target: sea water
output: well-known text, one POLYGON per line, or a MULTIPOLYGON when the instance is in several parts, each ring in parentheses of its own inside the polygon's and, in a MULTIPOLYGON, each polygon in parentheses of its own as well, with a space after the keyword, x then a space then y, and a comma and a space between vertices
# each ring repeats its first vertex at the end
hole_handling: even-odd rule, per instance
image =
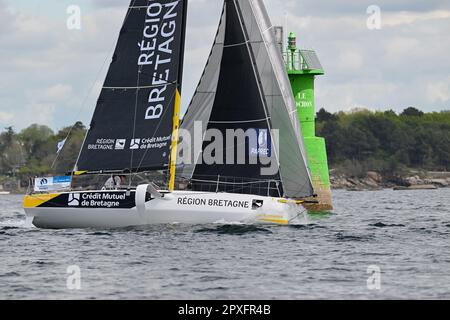
POLYGON ((450 189, 439 190, 351 192, 334 191, 335 208, 334 213, 304 217, 303 222, 292 226, 262 226, 235 224, 227 225, 220 224, 191 226, 183 225, 169 225, 107 230, 42 230, 34 228, 25 218, 21 196, 0 196, 0 299, 410 299, 450 299, 450 189))

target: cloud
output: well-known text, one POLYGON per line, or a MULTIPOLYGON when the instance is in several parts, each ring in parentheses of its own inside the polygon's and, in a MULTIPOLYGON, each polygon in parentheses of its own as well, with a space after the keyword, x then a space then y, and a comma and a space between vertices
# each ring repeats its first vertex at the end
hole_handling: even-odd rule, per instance
POLYGON ((124 5, 127 5, 131 2, 130 1, 118 0, 92 0, 92 4, 93 3, 95 7, 101 8, 114 7, 124 7, 124 5))
POLYGON ((16 121, 17 121, 17 127, 22 128, 31 124, 37 123, 38 124, 44 124, 50 127, 55 127, 55 111, 57 107, 55 104, 49 103, 31 103, 25 106, 24 110, 23 110, 18 113, 19 117, 16 121))
POLYGON ((30 100, 36 100, 45 102, 56 103, 62 103, 73 98, 73 90, 72 86, 64 84, 56 84, 56 85, 49 87, 39 93, 37 90, 30 90, 27 94, 30 100))
POLYGON ((429 83, 427 86, 427 97, 430 102, 433 103, 439 102, 450 103, 450 78, 449 76, 446 80, 442 81, 438 81, 433 83, 429 83))
MULTIPOLYGON (((344 1, 340 0, 329 0, 323 1, 305 0, 301 1, 295 0, 279 0, 269 1, 265 0, 266 3, 276 2, 278 8, 290 11, 298 15, 303 14, 308 14, 316 16, 334 16, 335 19, 341 15, 360 15, 365 13, 367 8, 371 5, 376 5, 380 7, 382 11, 386 13, 391 12, 409 11, 418 12, 425 12, 429 11, 450 9, 450 3, 445 0, 429 0, 425 1, 417 0, 379 0, 375 1, 371 0, 348 0, 344 1)), ((277 9, 273 8, 272 12, 277 9)))
MULTIPOLYGON (((450 71, 450 43, 448 36, 450 32, 450 2, 443 0, 416 1, 406 0, 380 0, 376 2, 381 8, 382 30, 368 30, 366 23, 368 16, 365 9, 374 1, 362 0, 329 0, 325 1, 309 0, 264 0, 275 25, 287 25, 289 30, 297 32, 299 46, 316 50, 327 74, 317 78, 317 106, 333 111, 361 106, 374 109, 392 108, 396 110, 412 105, 425 110, 441 110, 450 108, 448 69, 450 71)), ((77 0, 82 10, 82 31, 69 31, 66 27, 66 6, 74 1, 51 0, 43 1, 0 0, 0 71, 0 126, 12 125, 21 128, 38 120, 57 129, 80 120, 89 123, 129 1, 125 0, 77 0), (35 11, 37 2, 40 9, 35 11)), ((222 0, 190 0, 189 9, 183 89, 183 111, 188 104, 201 75, 213 42, 222 7, 222 0)))
POLYGON ((10 122, 14 119, 14 115, 13 114, 8 112, 0 111, 0 122, 2 123, 6 123, 10 122))
POLYGON ((433 20, 447 19, 450 18, 450 10, 438 10, 434 11, 420 13, 416 12, 404 11, 397 13, 388 13, 383 16, 383 26, 388 27, 393 27, 401 25, 412 25, 418 22, 428 21, 433 22, 433 20))

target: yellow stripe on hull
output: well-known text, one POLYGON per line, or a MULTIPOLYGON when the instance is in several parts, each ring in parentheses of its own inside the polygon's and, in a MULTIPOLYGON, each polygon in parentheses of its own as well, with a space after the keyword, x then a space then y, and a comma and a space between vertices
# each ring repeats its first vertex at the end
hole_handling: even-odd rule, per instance
POLYGON ((39 194, 35 195, 29 195, 25 196, 24 201, 24 208, 35 208, 59 196, 61 194, 39 194))
POLYGON ((285 199, 282 199, 278 200, 279 203, 288 204, 290 203, 300 205, 300 204, 304 204, 306 202, 303 200, 293 200, 285 199))
POLYGON ((283 225, 287 225, 289 224, 289 220, 283 219, 282 220, 272 219, 265 218, 263 219, 258 219, 258 221, 263 222, 267 222, 283 225))
POLYGON ((285 219, 283 216, 277 215, 260 215, 257 217, 257 221, 262 222, 267 222, 276 224, 287 225, 289 224, 289 220, 285 219))

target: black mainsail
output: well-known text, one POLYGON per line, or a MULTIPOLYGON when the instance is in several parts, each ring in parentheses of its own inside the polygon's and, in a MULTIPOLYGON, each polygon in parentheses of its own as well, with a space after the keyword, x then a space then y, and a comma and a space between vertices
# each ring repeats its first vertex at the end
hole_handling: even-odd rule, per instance
MULTIPOLYGON (((271 24, 263 4, 261 0, 225 0, 220 24, 211 53, 198 87, 183 121, 182 128, 195 136, 196 123, 201 122, 204 138, 208 128, 220 131, 224 136, 227 129, 254 129, 258 132, 278 131, 278 139, 270 134, 270 154, 266 155, 276 162, 277 170, 269 175, 261 173, 262 161, 256 164, 222 163, 206 164, 202 158, 208 145, 206 139, 200 151, 193 150, 194 165, 179 163, 183 170, 179 173, 185 178, 191 179, 194 190, 202 190, 202 185, 207 184, 209 176, 212 182, 217 179, 217 191, 219 191, 299 198, 311 196, 314 192, 306 159, 306 154, 295 102, 271 24), (229 180, 224 184, 220 185, 221 177, 235 177, 236 184, 229 180)), ((251 143, 249 139, 246 143, 249 151, 251 143)))
POLYGON ((133 172, 164 169, 169 167, 175 110, 180 102, 187 9, 187 0, 132 0, 122 27, 110 67, 95 110, 91 124, 79 157, 75 171, 97 172, 129 171, 133 172))

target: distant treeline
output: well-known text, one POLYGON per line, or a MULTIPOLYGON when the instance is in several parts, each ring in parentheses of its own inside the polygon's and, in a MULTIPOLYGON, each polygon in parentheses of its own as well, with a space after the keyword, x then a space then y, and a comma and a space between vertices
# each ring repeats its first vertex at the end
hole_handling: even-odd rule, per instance
MULTIPOLYGON (((448 171, 450 167, 450 111, 424 113, 414 108, 407 108, 400 115, 392 111, 374 112, 363 110, 348 113, 342 112, 332 114, 322 108, 317 114, 317 135, 326 138, 330 168, 337 169, 348 175, 363 175, 369 170, 377 171, 386 176, 400 175, 407 169, 415 169, 448 171)), ((47 126, 34 124, 18 133, 11 128, 6 128, 0 135, 0 177, 16 177, 24 181, 29 177, 70 172, 73 168, 87 129, 80 121, 72 127, 64 128, 56 133, 47 126), (68 137, 62 152, 57 155, 57 144, 68 137)))
POLYGON ((424 113, 415 108, 411 107, 398 114, 393 111, 379 112, 373 112, 366 110, 361 110, 348 113, 341 112, 332 114, 321 108, 317 114, 317 135, 326 138, 330 167, 337 169, 348 175, 358 176, 363 175, 369 170, 378 171, 386 177, 394 177, 402 175, 409 169, 448 171, 450 167, 450 111, 424 113))
POLYGON ((47 126, 34 124, 27 128, 19 132, 15 132, 12 127, 6 128, 0 135, 0 183, 8 177, 16 177, 20 180, 25 181, 30 177, 51 174, 56 174, 65 173, 71 171, 75 163, 86 132, 86 128, 81 122, 77 122, 73 127, 64 128, 56 133, 47 126), (68 137, 63 150, 58 154, 57 144, 68 137))

